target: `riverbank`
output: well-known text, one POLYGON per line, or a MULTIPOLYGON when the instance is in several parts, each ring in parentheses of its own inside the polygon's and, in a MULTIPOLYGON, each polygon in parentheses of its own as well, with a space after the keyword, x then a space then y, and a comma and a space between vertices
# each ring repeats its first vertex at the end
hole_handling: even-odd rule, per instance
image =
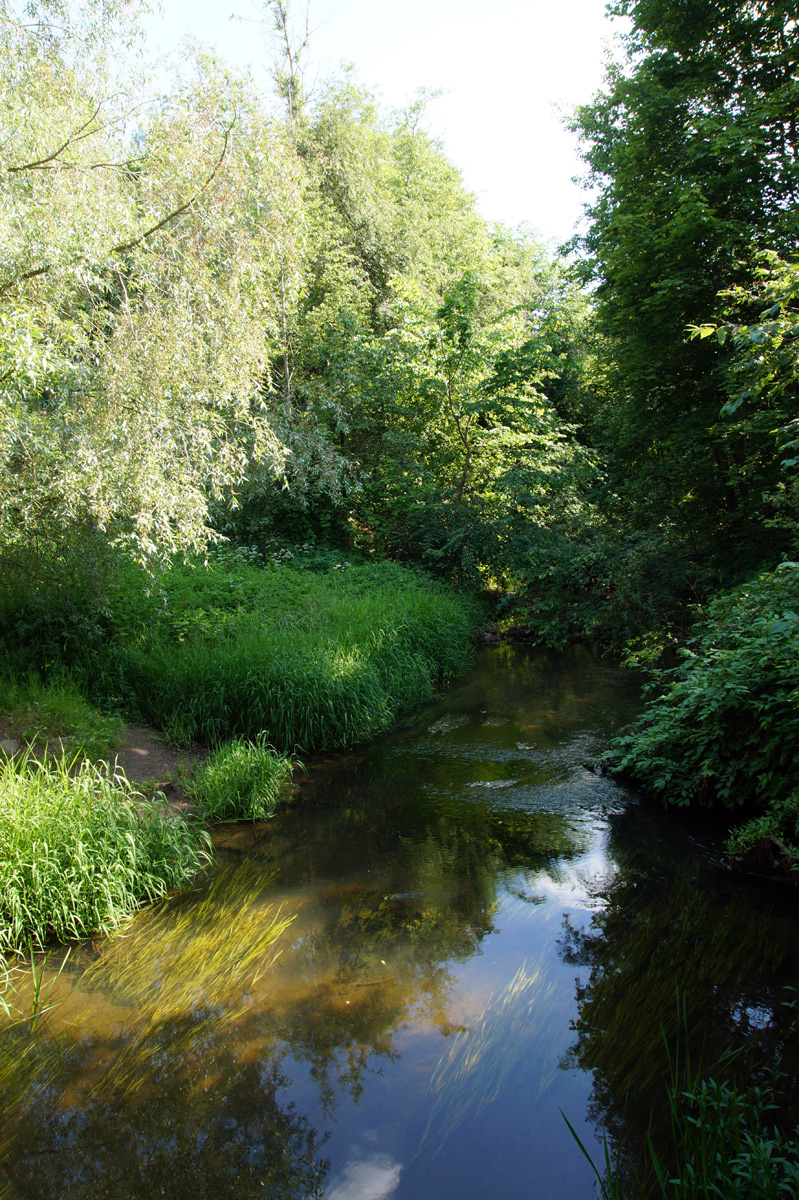
POLYGON ((0 950, 11 952, 29 942, 42 946, 49 937, 79 937, 117 927, 134 908, 185 882, 207 862, 208 846, 200 823, 268 817, 291 774, 295 753, 345 747, 375 736, 434 695, 436 688, 465 663, 479 612, 476 605, 420 573, 389 564, 336 563, 321 572, 281 565, 257 566, 234 554, 218 557, 209 567, 186 563, 165 574, 154 588, 131 588, 108 606, 113 620, 105 643, 61 662, 46 661, 26 678, 8 666, 0 692, 1 787, 8 798, 0 824, 0 950), (99 905, 86 897, 104 894, 103 878, 110 873, 125 878, 125 893, 99 905), (156 869, 147 849, 157 828, 168 864, 156 869), (122 711, 141 723, 123 726, 122 711))

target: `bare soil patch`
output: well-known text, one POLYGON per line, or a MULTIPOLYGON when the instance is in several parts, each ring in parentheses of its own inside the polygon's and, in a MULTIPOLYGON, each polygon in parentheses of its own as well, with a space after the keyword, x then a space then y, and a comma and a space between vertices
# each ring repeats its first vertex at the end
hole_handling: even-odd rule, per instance
POLYGON ((122 743, 109 756, 109 765, 112 772, 121 771, 129 781, 135 784, 146 785, 148 789, 161 791, 166 797, 170 808, 184 812, 192 807, 182 786, 184 780, 198 768, 207 756, 208 752, 204 747, 195 746, 181 751, 171 747, 152 730, 141 726, 126 724, 122 743))

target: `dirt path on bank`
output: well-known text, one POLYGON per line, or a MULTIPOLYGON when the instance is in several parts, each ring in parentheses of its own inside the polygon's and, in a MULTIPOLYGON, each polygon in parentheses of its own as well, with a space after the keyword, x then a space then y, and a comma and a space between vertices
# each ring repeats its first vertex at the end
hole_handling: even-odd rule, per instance
MULTIPOLYGON (((111 774, 122 773, 130 783, 141 786, 148 794, 157 790, 164 794, 171 810, 184 812, 192 808, 183 787, 183 781, 200 766, 209 753, 204 747, 196 746, 181 750, 170 747, 153 729, 126 723, 120 743, 108 753, 107 758, 111 774)), ((0 751, 12 756, 25 751, 26 745, 20 738, 12 722, 6 717, 0 721, 0 751)), ((69 754, 70 738, 57 738, 48 745, 50 750, 58 748, 69 754)), ((45 752, 45 745, 33 745, 32 750, 34 757, 41 758, 45 752)))
POLYGON ((178 750, 171 747, 156 735, 152 730, 136 725, 125 725, 122 743, 109 754, 109 765, 112 773, 121 771, 132 784, 155 786, 166 796, 170 808, 184 812, 192 807, 182 787, 182 781, 202 763, 208 754, 207 749, 195 746, 187 750, 178 750))

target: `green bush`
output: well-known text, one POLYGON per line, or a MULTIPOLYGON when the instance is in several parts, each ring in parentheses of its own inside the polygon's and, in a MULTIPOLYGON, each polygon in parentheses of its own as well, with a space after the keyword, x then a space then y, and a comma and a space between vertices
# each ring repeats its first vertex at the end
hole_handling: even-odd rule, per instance
POLYGON ((40 764, 28 756, 13 760, 0 755, 0 935, 0 957, 27 943, 42 946, 51 935, 63 941, 118 927, 141 903, 158 899, 190 878, 210 859, 207 836, 156 801, 145 802, 124 779, 109 780, 98 767, 85 762, 78 767, 66 757, 40 764))
POLYGON ((243 820, 264 820, 274 811, 280 789, 291 776, 293 763, 289 756, 279 754, 261 738, 254 743, 236 739, 220 747, 203 766, 187 787, 187 792, 204 820, 211 822, 243 820))
POLYGON ((791 563, 774 572, 759 576, 712 601, 677 669, 656 672, 641 720, 616 739, 606 759, 613 771, 626 773, 668 804, 720 803, 731 808, 753 803, 763 809, 783 802, 795 788, 799 761, 799 569, 791 563))

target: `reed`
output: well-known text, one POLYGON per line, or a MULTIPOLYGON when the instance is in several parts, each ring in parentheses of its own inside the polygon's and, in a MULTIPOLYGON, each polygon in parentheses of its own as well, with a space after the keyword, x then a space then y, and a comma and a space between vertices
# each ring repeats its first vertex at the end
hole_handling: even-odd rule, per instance
POLYGON ((17 759, 0 758, 0 924, 0 958, 27 944, 42 947, 49 937, 66 940, 116 928, 142 903, 155 900, 192 877, 209 859, 207 836, 185 820, 168 814, 163 798, 147 801, 122 777, 108 778, 102 767, 63 756, 38 762, 28 753, 17 759))
POLYGON ((265 743, 262 736, 253 743, 238 738, 220 747, 206 762, 197 774, 185 787, 202 819, 208 822, 247 820, 265 820, 274 812, 280 791, 291 776, 294 762, 290 756, 280 754, 265 743))

